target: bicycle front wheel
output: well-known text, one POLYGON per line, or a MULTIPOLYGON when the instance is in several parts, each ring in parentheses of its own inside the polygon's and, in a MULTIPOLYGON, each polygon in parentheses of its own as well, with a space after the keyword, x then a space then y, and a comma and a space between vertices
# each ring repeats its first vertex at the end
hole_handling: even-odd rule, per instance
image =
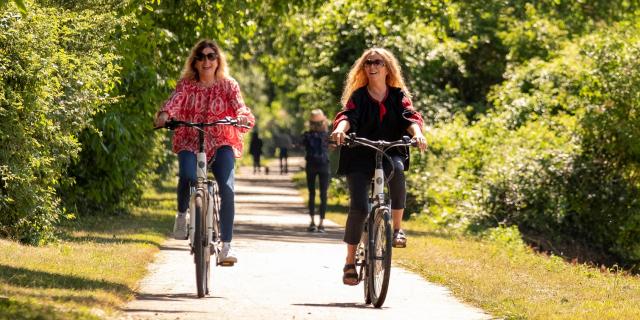
POLYGON ((369 257, 368 270, 368 285, 370 292, 371 303, 378 309, 383 305, 387 294, 390 276, 392 252, 392 231, 390 223, 390 213, 388 208, 381 208, 377 210, 370 233, 372 241, 368 251, 369 257))
POLYGON ((195 198, 195 223, 194 242, 193 240, 196 271, 196 284, 198 297, 204 297, 208 290, 209 264, 209 258, 208 245, 205 215, 203 204, 203 198, 202 194, 198 193, 195 198))

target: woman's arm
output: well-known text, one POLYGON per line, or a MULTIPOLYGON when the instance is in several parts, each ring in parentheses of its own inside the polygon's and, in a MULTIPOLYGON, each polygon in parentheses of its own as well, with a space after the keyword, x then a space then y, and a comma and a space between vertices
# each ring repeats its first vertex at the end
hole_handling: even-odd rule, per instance
POLYGON ((156 127, 160 127, 164 126, 165 122, 175 114, 179 108, 181 108, 185 100, 186 95, 184 92, 184 86, 183 81, 180 81, 171 95, 164 104, 160 110, 156 114, 154 120, 154 124, 156 127))
POLYGON ((245 133, 249 131, 253 127, 255 123, 255 118, 251 111, 245 104, 241 94, 239 85, 235 79, 230 79, 231 83, 230 90, 230 103, 232 107, 235 111, 238 124, 247 126, 250 128, 238 128, 239 131, 245 133))

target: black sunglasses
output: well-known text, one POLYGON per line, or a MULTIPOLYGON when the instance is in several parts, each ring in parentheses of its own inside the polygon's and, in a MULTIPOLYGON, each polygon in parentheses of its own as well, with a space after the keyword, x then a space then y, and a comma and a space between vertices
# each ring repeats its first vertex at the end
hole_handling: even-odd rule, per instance
POLYGON ((204 53, 198 53, 195 57, 196 60, 199 61, 203 61, 205 58, 209 60, 210 61, 214 61, 217 59, 217 55, 214 53, 202 54, 204 53))
POLYGON ((374 65, 378 67, 382 67, 386 65, 385 64, 384 60, 380 59, 368 59, 364 61, 364 66, 370 66, 374 65))

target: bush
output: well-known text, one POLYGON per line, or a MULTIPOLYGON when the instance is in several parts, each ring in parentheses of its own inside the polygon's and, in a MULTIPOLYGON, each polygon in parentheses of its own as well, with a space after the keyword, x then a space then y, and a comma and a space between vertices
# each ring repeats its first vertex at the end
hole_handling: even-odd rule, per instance
POLYGON ((640 87, 640 66, 637 61, 639 42, 636 36, 622 27, 614 27, 601 33, 585 37, 574 43, 567 43, 558 56, 549 61, 534 59, 510 69, 503 84, 494 88, 489 98, 495 109, 468 127, 463 119, 441 124, 430 132, 431 148, 425 161, 420 162, 422 168, 415 168, 410 178, 413 190, 428 190, 420 200, 427 206, 430 218, 444 225, 466 227, 473 229, 515 225, 524 233, 542 234, 550 240, 570 240, 586 244, 594 250, 605 252, 623 262, 634 263, 640 261, 640 207, 638 202, 640 183, 637 173, 640 163, 639 147, 640 131, 638 91, 640 87))
POLYGON ((91 127, 91 117, 110 102, 108 93, 115 81, 117 68, 114 64, 116 57, 105 43, 105 37, 116 23, 113 17, 88 10, 75 12, 52 7, 42 7, 29 2, 29 11, 23 15, 19 14, 17 8, 10 4, 0 17, 0 171, 2 181, 0 188, 0 235, 32 244, 42 243, 52 238, 55 224, 64 212, 60 205, 60 198, 56 190, 65 177, 67 167, 77 156, 81 148, 78 139, 79 132, 91 127))

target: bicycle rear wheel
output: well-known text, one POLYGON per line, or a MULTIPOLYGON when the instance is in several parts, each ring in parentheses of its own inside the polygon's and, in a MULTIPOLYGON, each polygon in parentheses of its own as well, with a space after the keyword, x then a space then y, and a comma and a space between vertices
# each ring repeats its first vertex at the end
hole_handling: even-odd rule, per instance
POLYGON ((388 208, 381 208, 377 210, 370 233, 373 241, 368 249, 369 258, 368 269, 368 285, 370 294, 371 302, 376 308, 380 308, 384 304, 388 289, 390 275, 392 251, 392 232, 390 222, 390 213, 388 208))
POLYGON ((208 292, 208 286, 210 253, 208 251, 208 240, 206 236, 207 232, 206 227, 205 213, 203 205, 203 196, 199 191, 195 198, 195 223, 194 242, 193 240, 196 271, 196 284, 198 297, 204 297, 208 292))

